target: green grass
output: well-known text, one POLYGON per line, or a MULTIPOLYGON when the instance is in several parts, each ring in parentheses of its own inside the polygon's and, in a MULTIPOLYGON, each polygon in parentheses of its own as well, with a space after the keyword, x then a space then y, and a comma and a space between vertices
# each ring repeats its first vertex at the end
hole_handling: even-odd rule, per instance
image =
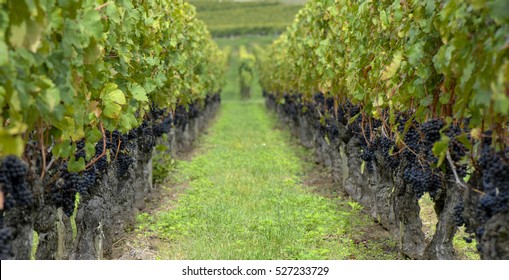
MULTIPOLYGON (((480 258, 479 253, 477 252, 475 239, 473 239, 471 243, 466 242, 465 238, 473 237, 469 234, 465 233, 464 227, 460 227, 456 233, 453 239, 453 246, 456 251, 456 255, 457 259, 462 260, 479 260, 480 258)), ((420 210, 420 216, 423 223, 423 231, 429 240, 431 240, 431 237, 435 234, 436 230, 436 226, 438 219, 434 210, 434 203, 429 194, 425 194, 419 201, 420 210)))
MULTIPOLYGON (((335 198, 329 198, 316 194, 302 184, 305 173, 310 169, 299 156, 308 152, 302 148, 291 144, 291 135, 277 128, 276 118, 266 111, 258 84, 253 87, 254 96, 249 102, 241 102, 235 77, 237 59, 232 59, 230 78, 224 90, 222 107, 216 122, 200 145, 201 154, 188 161, 178 161, 174 180, 187 183, 190 187, 181 194, 173 207, 165 207, 154 215, 142 214, 138 216, 138 235, 155 237, 162 242, 157 244, 158 258, 165 259, 368 259, 397 258, 390 241, 385 240, 389 245, 364 239, 365 229, 373 223, 368 217, 360 213, 360 204, 335 198)), ((226 41, 221 44, 235 47, 243 42, 226 41)))
POLYGON ((368 221, 359 218, 358 208, 354 202, 349 206, 338 199, 330 199, 314 194, 303 188, 301 182, 304 169, 293 148, 288 145, 288 135, 274 129, 274 120, 268 117, 259 99, 244 103, 235 101, 225 102, 218 120, 203 144, 208 152, 198 156, 188 162, 178 162, 179 180, 189 182, 190 188, 181 196, 174 210, 161 212, 154 216, 144 215, 138 216, 141 228, 168 242, 159 250, 160 258, 165 259, 333 259, 394 257, 383 253, 382 248, 372 243, 369 250, 363 245, 355 245, 351 234, 368 221))
POLYGON ((269 34, 280 34, 292 23, 295 16, 298 11, 302 6, 302 0, 270 1, 252 1, 240 2, 228 1, 208 0, 189 0, 197 9, 197 17, 205 22, 209 30, 214 37, 219 37, 238 36, 250 34, 266 35, 269 34))

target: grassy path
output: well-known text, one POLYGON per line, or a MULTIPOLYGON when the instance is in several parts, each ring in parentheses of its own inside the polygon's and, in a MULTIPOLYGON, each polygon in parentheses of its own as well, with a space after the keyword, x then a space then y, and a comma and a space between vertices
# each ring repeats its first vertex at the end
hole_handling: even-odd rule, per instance
MULTIPOLYGON (((303 185, 303 181, 312 168, 302 158, 306 151, 297 145, 291 145, 291 136, 283 129, 276 129, 277 121, 274 115, 268 112, 264 105, 259 85, 255 84, 253 88, 255 95, 249 102, 240 102, 237 81, 237 62, 233 53, 228 81, 223 91, 223 99, 220 111, 208 134, 203 136, 198 146, 198 154, 190 160, 177 162, 168 193, 173 196, 175 186, 187 186, 176 199, 170 199, 155 210, 138 216, 138 235, 145 240, 157 240, 147 247, 156 247, 157 258, 166 259, 372 259, 397 258, 394 245, 372 221, 360 212, 358 205, 338 198, 327 198, 312 191, 312 187, 303 185)), ((235 48, 247 40, 259 42, 271 41, 264 38, 242 38, 235 40, 221 40, 218 44, 235 48)))
POLYGON ((311 192, 301 184, 304 168, 302 160, 296 155, 304 151, 289 145, 289 135, 275 128, 275 119, 267 113, 260 98, 249 102, 225 101, 216 122, 202 141, 201 147, 202 153, 191 160, 178 162, 176 180, 190 184, 171 210, 160 211, 155 215, 139 215, 140 227, 147 234, 156 236, 163 241, 159 246, 158 258, 167 259, 330 259, 395 257, 386 256, 379 245, 373 244, 367 246, 363 243, 355 244, 352 234, 367 224, 367 220, 361 218, 354 204, 346 204, 337 199, 330 199, 311 192))

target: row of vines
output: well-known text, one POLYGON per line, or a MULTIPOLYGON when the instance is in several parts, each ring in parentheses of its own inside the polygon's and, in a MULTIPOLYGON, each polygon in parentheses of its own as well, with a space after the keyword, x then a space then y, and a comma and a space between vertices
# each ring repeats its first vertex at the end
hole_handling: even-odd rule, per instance
MULTIPOLYGON (((454 210, 454 219, 457 226, 463 226, 476 238, 481 256, 488 258, 508 258, 508 251, 499 251, 494 255, 483 255, 485 225, 491 220, 508 215, 509 203, 509 1, 469 0, 385 1, 311 0, 298 14, 292 26, 265 51, 258 51, 258 65, 263 88, 281 104, 301 104, 291 110, 306 111, 318 106, 322 126, 327 130, 325 137, 331 139, 338 136, 338 126, 345 125, 360 140, 362 168, 371 171, 377 159, 375 152, 380 152, 387 167, 401 172, 403 179, 412 189, 417 199, 427 192, 435 201, 435 210, 443 207, 444 188, 452 182, 462 191, 454 210)), ((508 244, 507 235, 502 234, 498 237, 503 244, 508 244)))
POLYGON ((0 189, 1 228, 0 241, 2 258, 8 258, 9 229, 3 226, 4 215, 12 209, 31 209, 36 201, 61 207, 66 215, 73 215, 76 192, 85 193, 112 161, 118 161, 119 175, 126 172, 133 160, 129 153, 129 141, 144 136, 147 150, 155 145, 155 137, 168 133, 172 126, 181 124, 212 100, 223 84, 226 65, 226 55, 220 51, 202 22, 196 19, 195 8, 182 0, 121 1, 93 0, 0 0, 0 189), (39 182, 40 188, 34 188, 34 180, 39 182))

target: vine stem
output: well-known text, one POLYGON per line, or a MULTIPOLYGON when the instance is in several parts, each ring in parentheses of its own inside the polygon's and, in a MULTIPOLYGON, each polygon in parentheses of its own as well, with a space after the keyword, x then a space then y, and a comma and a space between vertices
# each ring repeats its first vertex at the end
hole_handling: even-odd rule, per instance
POLYGON ((41 173, 40 178, 43 179, 45 175, 46 171, 46 166, 47 168, 46 161, 46 155, 44 143, 44 135, 42 129, 42 121, 40 121, 39 129, 40 145, 42 160, 42 164, 43 164, 41 173))
POLYGON ((460 186, 463 188, 467 189, 471 189, 475 192, 482 194, 484 194, 484 192, 478 190, 472 187, 470 187, 461 180, 458 175, 455 167, 451 156, 449 150, 447 150, 446 153, 446 157, 451 168, 453 172, 453 174, 455 178, 455 182, 460 186))
POLYGON ((4 210, 4 195, 3 191, 0 191, 0 210, 4 210))
POLYGON ((118 142, 118 143, 115 156, 114 160, 116 160, 118 155, 119 149, 122 141, 121 141, 119 137, 118 142))
POLYGON ((104 128, 102 122, 100 124, 101 131, 103 138, 103 152, 97 157, 90 162, 85 166, 85 169, 87 169, 100 159, 106 154, 106 137, 104 128))
POLYGON ((107 6, 107 4, 108 6, 110 2, 107 2, 95 8, 96 11, 98 11, 107 6))
POLYGON ((421 160, 421 159, 419 155, 409 147, 406 144, 403 140, 404 139, 399 139, 402 141, 400 141, 405 147, 407 149, 413 153, 419 160, 420 162, 421 160))
POLYGON ((361 125, 360 123, 362 133, 364 138, 366 142, 366 145, 370 146, 370 141, 369 143, 365 134, 364 125, 364 113, 361 114, 362 118, 361 125))

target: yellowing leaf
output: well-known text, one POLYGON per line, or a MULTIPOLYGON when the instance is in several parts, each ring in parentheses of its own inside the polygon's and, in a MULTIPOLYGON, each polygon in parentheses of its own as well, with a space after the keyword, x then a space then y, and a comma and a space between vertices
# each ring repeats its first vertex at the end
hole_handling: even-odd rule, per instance
POLYGON ((124 93, 119 89, 117 85, 113 83, 106 84, 106 86, 101 95, 104 108, 103 109, 103 113, 106 117, 116 119, 119 115, 122 109, 122 105, 126 105, 126 101, 124 93))
POLYGON ((385 71, 382 74, 382 78, 383 80, 387 80, 393 77, 396 73, 401 64, 402 60, 402 55, 401 51, 398 51, 394 56, 392 61, 390 65, 386 67, 385 71))
POLYGON ((25 38, 26 32, 26 22, 24 21, 19 25, 10 25, 11 35, 9 39, 10 44, 14 47, 22 47, 25 38))
POLYGON ((480 128, 473 128, 470 133, 472 138, 476 140, 480 140, 482 136, 482 132, 480 128))
POLYGON ((44 93, 44 99, 47 105, 49 110, 52 111, 54 110, 56 106, 60 103, 60 93, 58 89, 56 88, 48 88, 44 93))

